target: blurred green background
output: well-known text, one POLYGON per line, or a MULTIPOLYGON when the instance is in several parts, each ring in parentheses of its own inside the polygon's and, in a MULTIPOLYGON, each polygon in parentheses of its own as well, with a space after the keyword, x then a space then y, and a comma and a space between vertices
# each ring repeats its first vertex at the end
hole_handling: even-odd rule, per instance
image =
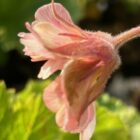
MULTIPOLYGON (((42 97, 43 89, 51 82, 54 77, 50 77, 50 80, 41 81, 37 80, 36 77, 43 62, 35 63, 30 62, 30 58, 23 55, 22 51, 23 47, 19 42, 18 33, 22 31, 26 31, 24 24, 27 21, 33 21, 36 9, 42 5, 50 2, 50 0, 0 0, 0 80, 5 82, 0 82, 0 140, 74 140, 78 140, 78 136, 65 133, 56 126, 54 119, 54 115, 45 108, 42 102, 42 97)), ((109 81, 106 90, 106 94, 103 94, 97 101, 97 126, 92 140, 98 140, 140 140, 140 117, 139 113, 140 107, 140 38, 138 38, 125 45, 120 51, 122 62, 121 66, 113 75, 109 81)), ((75 23, 83 29, 95 31, 100 30, 111 33, 114 35, 135 26, 140 25, 140 0, 56 0, 56 2, 62 3, 69 11, 75 23)))

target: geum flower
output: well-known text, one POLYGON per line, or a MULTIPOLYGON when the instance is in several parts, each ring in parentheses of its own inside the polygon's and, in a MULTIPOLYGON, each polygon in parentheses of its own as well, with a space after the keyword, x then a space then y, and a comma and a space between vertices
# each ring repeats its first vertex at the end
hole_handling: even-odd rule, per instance
POLYGON ((94 32, 85 31, 76 26, 73 22, 68 12, 62 5, 58 3, 54 3, 53 0, 51 4, 44 5, 43 7, 39 8, 35 14, 35 20, 32 24, 26 23, 26 26, 30 33, 19 33, 20 41, 25 47, 24 50, 25 54, 31 57, 32 61, 41 61, 48 60, 42 67, 38 76, 39 78, 46 79, 51 75, 58 70, 62 70, 60 74, 45 90, 43 98, 46 105, 51 111, 56 113, 56 121, 59 127, 63 128, 66 131, 73 133, 80 133, 80 140, 89 140, 91 137, 95 127, 95 102, 96 98, 100 95, 103 90, 108 79, 113 71, 118 67, 120 63, 120 59, 118 53, 118 49, 126 42, 140 35, 140 26, 137 27, 116 36, 111 36, 110 34, 98 31, 94 32))

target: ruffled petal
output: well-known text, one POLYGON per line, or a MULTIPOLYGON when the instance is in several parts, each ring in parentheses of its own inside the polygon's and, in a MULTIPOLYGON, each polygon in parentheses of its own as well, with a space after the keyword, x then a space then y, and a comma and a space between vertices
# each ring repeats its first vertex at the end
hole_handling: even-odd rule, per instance
POLYGON ((93 115, 93 110, 92 106, 88 105, 91 104, 88 102, 90 94, 88 95, 92 89, 91 89, 96 83, 100 74, 102 69, 98 65, 100 61, 99 60, 91 61, 87 60, 89 61, 78 60, 80 61, 73 61, 66 65, 64 71, 61 73, 63 77, 61 78, 63 79, 61 82, 61 92, 62 90, 64 95, 65 95, 67 102, 65 102, 61 108, 57 113, 56 117, 56 121, 59 127, 63 128, 66 131, 68 131, 72 133, 78 133, 82 131, 88 126, 89 122, 91 122, 93 115))
POLYGON ((116 54, 114 53, 113 46, 112 44, 105 40, 103 40, 98 37, 97 38, 95 34, 93 37, 87 39, 83 39, 76 41, 75 42, 73 38, 73 42, 70 43, 53 49, 53 51, 56 53, 60 53, 58 54, 64 55, 68 57, 85 58, 89 57, 93 59, 97 58, 102 59, 106 61, 110 61, 113 57, 116 57, 116 54))
MULTIPOLYGON (((49 4, 45 5, 40 8, 36 11, 35 16, 36 20, 41 21, 46 21, 51 23, 58 27, 60 26, 59 19, 57 19, 56 15, 55 17, 54 11, 52 5, 53 4, 49 4)), ((56 10, 58 15, 66 21, 71 24, 73 24, 71 17, 69 14, 69 13, 62 5, 58 3, 54 3, 55 10, 56 10)))
POLYGON ((35 19, 40 22, 47 22, 58 28, 62 29, 64 33, 69 33, 76 34, 80 36, 86 36, 86 35, 78 26, 74 25, 74 24, 69 13, 61 4, 57 3, 50 3, 52 4, 48 4, 44 6, 43 6, 36 11, 35 15, 35 19))
POLYGON ((45 48, 44 47, 40 41, 31 33, 19 33, 18 36, 21 37, 20 41, 25 47, 23 51, 25 52, 25 55, 30 56, 33 62, 34 61, 40 61, 49 59, 54 58, 53 54, 51 53, 45 48))
POLYGON ((93 57, 102 57, 98 51, 97 49, 93 49, 94 46, 95 48, 95 44, 93 44, 93 41, 84 40, 82 41, 77 41, 61 46, 57 48, 55 48, 54 47, 53 52, 58 53, 65 56, 72 57, 81 57, 79 58, 88 57, 92 57, 93 60, 93 57))
MULTIPOLYGON (((91 94, 94 96, 95 93, 96 97, 99 93, 97 93, 92 90, 95 85, 97 84, 98 80, 98 79, 103 71, 103 68, 101 64, 100 66, 100 60, 89 61, 85 60, 78 60, 76 61, 72 61, 65 67, 63 71, 64 85, 67 98, 70 107, 70 111, 74 118, 78 120, 83 112, 87 109, 88 105, 92 102, 89 102, 91 94)), ((98 87, 99 89, 101 88, 99 87, 98 87)))
POLYGON ((105 86, 107 82, 107 81, 112 73, 112 71, 116 68, 118 61, 119 60, 115 59, 111 61, 112 62, 106 63, 104 64, 103 62, 99 63, 99 66, 101 70, 101 72, 98 77, 96 83, 91 85, 92 86, 90 91, 89 93, 89 97, 88 102, 90 102, 90 103, 98 97, 102 92, 105 87, 105 86))
POLYGON ((64 131, 67 131, 73 133, 79 133, 84 131, 84 130, 88 125, 88 124, 92 121, 94 112, 93 107, 91 104, 80 117, 80 119, 78 120, 74 118, 73 119, 73 114, 69 113, 69 110, 68 109, 64 104, 57 113, 56 117, 56 121, 59 127, 63 128, 64 131))
POLYGON ((94 132, 96 124, 96 114, 95 103, 93 103, 93 110, 94 108, 93 112, 92 119, 89 123, 87 127, 80 133, 80 140, 90 140, 94 132))
POLYGON ((40 37, 43 42, 47 48, 56 48, 58 47, 69 43, 72 42, 72 39, 66 36, 59 35, 60 32, 61 34, 62 30, 58 28, 57 28, 53 25, 47 22, 39 22, 35 24, 34 23, 33 29, 40 37))
POLYGON ((75 118, 75 115, 73 115, 74 112, 70 110, 72 109, 67 110, 68 114, 67 124, 65 125, 65 129, 70 132, 73 133, 79 133, 85 129, 88 125, 92 119, 93 115, 93 106, 91 105, 89 105, 86 110, 82 113, 79 119, 75 118))
POLYGON ((64 103, 63 97, 64 99, 63 95, 63 91, 61 89, 61 77, 59 76, 58 75, 57 79, 52 82, 45 90, 43 98, 45 105, 53 112, 58 112, 63 105, 64 103))
POLYGON ((58 70, 61 70, 66 62, 66 59, 55 58, 54 60, 52 59, 53 60, 49 60, 42 66, 40 71, 38 75, 38 78, 46 79, 51 75, 58 70))
POLYGON ((57 113, 56 114, 55 118, 57 125, 65 131, 66 131, 65 126, 67 122, 66 109, 66 107, 64 103, 59 109, 57 113))

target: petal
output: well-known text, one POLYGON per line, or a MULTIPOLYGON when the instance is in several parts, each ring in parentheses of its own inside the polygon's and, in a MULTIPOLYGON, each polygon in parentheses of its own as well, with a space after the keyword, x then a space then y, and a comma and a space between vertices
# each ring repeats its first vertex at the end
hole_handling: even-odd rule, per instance
POLYGON ((106 84, 110 76, 114 69, 116 69, 116 64, 117 66, 118 60, 116 59, 112 60, 111 62, 103 64, 102 62, 100 63, 99 64, 100 69, 101 67, 101 72, 97 78, 96 83, 91 85, 91 90, 89 92, 89 97, 88 102, 90 102, 90 103, 96 99, 101 93, 105 87, 106 84))
POLYGON ((52 112, 56 112, 60 110, 60 109, 63 105, 64 100, 63 99, 63 92, 61 90, 61 77, 59 76, 58 75, 57 79, 52 82, 46 89, 44 93, 43 99, 45 104, 52 112))
POLYGON ((58 28, 62 29, 64 31, 62 32, 69 33, 67 32, 75 33, 81 36, 86 36, 82 30, 77 26, 73 24, 71 17, 69 13, 61 4, 57 3, 50 3, 52 4, 48 4, 43 6, 36 11, 35 15, 35 19, 40 22, 47 22, 53 25, 58 28))
POLYGON ((68 132, 69 131, 72 133, 78 133, 84 130, 88 125, 91 121, 93 117, 93 112, 94 114, 93 110, 93 106, 91 105, 90 104, 84 112, 83 112, 78 120, 74 117, 73 116, 73 111, 72 113, 69 109, 67 112, 68 112, 68 116, 67 123, 65 127, 65 130, 66 128, 68 132), (75 122, 74 126, 73 123, 73 122, 75 122))
POLYGON ((103 39, 103 40, 98 37, 97 38, 95 34, 93 37, 85 39, 82 39, 78 41, 74 41, 74 39, 73 38, 73 42, 59 47, 53 49, 53 52, 70 57, 74 57, 78 58, 77 57, 81 58, 86 57, 92 57, 92 59, 96 57, 97 58, 103 59, 105 61, 109 61, 116 56, 116 53, 114 53, 113 45, 107 41, 103 39))
POLYGON ((33 26, 33 30, 38 34, 48 49, 49 48, 55 48, 69 43, 72 42, 72 38, 71 40, 70 38, 66 36, 67 37, 63 36, 59 35, 59 34, 61 31, 61 29, 57 28, 53 25, 49 23, 45 22, 40 22, 38 23, 33 26))
POLYGON ((49 60, 42 66, 40 71, 38 75, 38 78, 46 79, 51 75, 58 70, 61 70, 63 67, 66 61, 65 59, 56 58, 53 60, 54 59, 50 60, 49 60))
POLYGON ((81 57, 79 58, 86 57, 100 57, 100 53, 96 50, 98 49, 94 49, 95 45, 94 46, 93 41, 83 40, 84 41, 80 41, 76 42, 77 41, 61 46, 57 48, 54 48, 53 51, 62 55, 68 56, 71 57, 81 57))
POLYGON ((66 106, 63 104, 59 109, 57 113, 56 112, 56 117, 55 117, 57 125, 65 131, 66 131, 65 126, 67 121, 66 110, 66 106))
POLYGON ((63 128, 64 131, 67 131, 73 133, 79 133, 83 131, 84 131, 84 130, 88 125, 91 121, 92 121, 94 112, 93 107, 92 105, 89 106, 81 116, 79 120, 75 119, 72 115, 74 114, 68 114, 68 108, 66 108, 65 104, 64 104, 57 113, 56 117, 56 121, 59 127, 63 128))
POLYGON ((91 121, 93 116, 93 107, 90 105, 86 111, 82 114, 80 119, 78 120, 74 120, 71 118, 72 114, 68 114, 67 105, 65 101, 64 94, 62 93, 64 93, 61 83, 61 77, 59 77, 49 85, 45 91, 43 98, 46 105, 51 111, 56 112, 57 112, 56 117, 56 121, 59 127, 63 128, 66 131, 68 131, 72 133, 78 133, 84 130, 88 125, 91 121))
POLYGON ((71 109, 74 113, 75 117, 79 117, 91 102, 92 102, 100 95, 103 90, 108 79, 110 75, 116 66, 117 61, 116 60, 116 59, 110 62, 106 63, 97 59, 91 61, 82 59, 83 60, 74 60, 68 63, 65 67, 63 71, 63 75, 65 91, 69 105, 70 105, 71 109))
MULTIPOLYGON (((63 71, 63 75, 65 91, 70 108, 71 112, 77 120, 79 119, 81 115, 85 110, 91 102, 89 102, 91 94, 94 96, 95 93, 96 97, 99 93, 94 92, 92 89, 97 83, 98 79, 103 71, 102 71, 103 69, 102 65, 98 65, 100 64, 100 61, 98 60, 90 61, 84 60, 79 60, 75 61, 76 60, 69 62, 63 71)), ((98 88, 100 88, 99 86, 98 88)))
POLYGON ((31 33, 19 33, 18 36, 21 37, 20 42, 25 46, 24 50, 25 54, 26 55, 30 56, 32 59, 32 61, 37 61, 46 60, 50 58, 51 58, 55 57, 46 49, 44 47, 40 41, 31 33))
POLYGON ((93 109, 94 107, 92 119, 88 125, 80 134, 80 140, 90 140, 92 136, 92 135, 94 132, 96 124, 96 116, 95 103, 93 103, 93 107, 94 105, 93 109))
MULTIPOLYGON (((48 4, 46 5, 45 5, 40 8, 36 11, 35 16, 36 20, 41 21, 46 21, 51 23, 55 25, 56 26, 60 26, 59 19, 58 20, 54 13, 53 9, 52 4, 48 4)), ((58 15, 62 18, 69 23, 73 24, 73 23, 68 11, 60 4, 58 3, 54 3, 55 10, 56 10, 58 15)))

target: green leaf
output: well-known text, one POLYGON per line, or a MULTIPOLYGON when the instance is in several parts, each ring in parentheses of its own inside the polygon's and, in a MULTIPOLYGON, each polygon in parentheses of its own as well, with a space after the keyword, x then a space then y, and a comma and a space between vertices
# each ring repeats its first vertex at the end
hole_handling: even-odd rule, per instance
MULTIPOLYGON (((25 87, 21 92, 17 93, 12 89, 6 89, 4 82, 0 82, 0 107, 1 105, 0 112, 0 140, 20 140, 35 140, 78 140, 78 134, 72 134, 63 132, 55 123, 55 115, 46 108, 43 102, 42 97, 44 88, 45 88, 50 84, 51 80, 44 81, 29 81, 25 87)), ((107 95, 102 95, 97 102, 97 125, 92 140, 113 140, 119 140, 117 139, 126 140, 138 140, 139 135, 138 132, 140 128, 139 121, 139 114, 131 108, 131 109, 126 106, 120 101, 116 99, 111 98, 107 95), (135 121, 131 120, 135 119, 135 121)))
POLYGON ((117 139, 125 140, 129 140, 129 137, 127 129, 125 125, 119 117, 120 116, 118 116, 112 112, 108 110, 104 107, 98 106, 97 109, 97 125, 95 133, 93 137, 93 139, 98 140, 103 140, 101 139, 107 140, 111 140, 113 136, 113 139, 115 140, 119 140, 117 139))

